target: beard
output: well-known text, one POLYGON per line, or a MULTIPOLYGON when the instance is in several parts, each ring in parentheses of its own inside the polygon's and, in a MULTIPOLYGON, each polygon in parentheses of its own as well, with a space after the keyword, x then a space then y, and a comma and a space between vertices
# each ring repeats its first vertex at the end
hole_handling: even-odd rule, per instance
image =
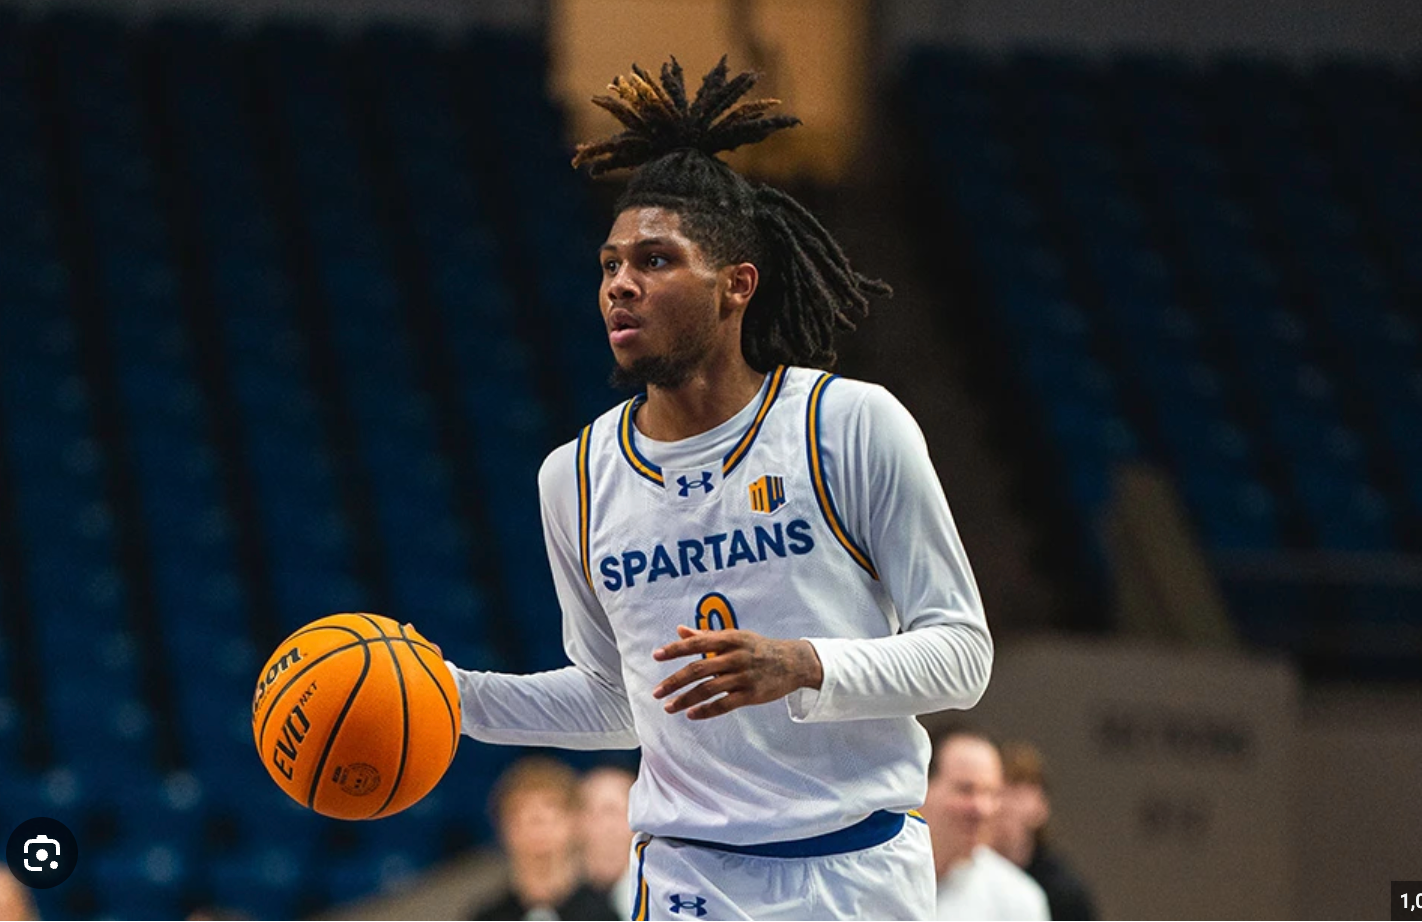
POLYGON ((683 385, 702 362, 711 348, 711 330, 707 328, 684 333, 666 354, 640 357, 625 365, 616 362, 609 376, 609 384, 614 388, 625 392, 640 393, 651 387, 675 389, 683 385))
POLYGON ((641 393, 651 386, 668 389, 675 389, 685 383, 696 365, 695 361, 685 356, 667 355, 663 356, 648 356, 637 359, 627 365, 615 364, 609 376, 609 383, 613 388, 626 392, 641 393))

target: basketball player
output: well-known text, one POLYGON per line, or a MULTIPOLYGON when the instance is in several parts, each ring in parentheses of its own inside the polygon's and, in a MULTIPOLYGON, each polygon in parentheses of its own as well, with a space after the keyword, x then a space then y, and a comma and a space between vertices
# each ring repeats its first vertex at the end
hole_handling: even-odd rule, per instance
POLYGON ((777 100, 740 102, 756 76, 729 77, 723 58, 691 100, 674 59, 656 80, 638 68, 596 101, 627 128, 615 137, 579 146, 574 166, 635 169, 601 252, 600 304, 620 383, 641 391, 550 455, 540 472, 543 522, 572 666, 526 677, 454 670, 464 704, 463 732, 485 742, 589 749, 642 747, 641 769, 630 800, 635 919, 929 918, 934 911, 934 869, 927 827, 913 811, 924 799, 929 743, 914 715, 976 704, 988 681, 993 651, 978 591, 920 432, 907 411, 881 387, 833 377, 834 339, 890 288, 852 270, 836 241, 803 206, 781 191, 747 181, 714 156, 799 122, 767 113, 777 100))

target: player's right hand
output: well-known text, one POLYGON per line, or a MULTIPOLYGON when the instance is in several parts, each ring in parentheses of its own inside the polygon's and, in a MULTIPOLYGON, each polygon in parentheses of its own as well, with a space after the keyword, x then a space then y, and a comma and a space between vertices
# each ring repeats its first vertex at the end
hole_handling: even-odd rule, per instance
POLYGON ((690 685, 689 690, 667 702, 663 708, 671 715, 686 710, 688 719, 697 720, 718 716, 747 705, 766 703, 781 698, 802 687, 818 688, 823 680, 823 669, 813 645, 804 640, 777 640, 746 630, 724 630, 706 631, 678 625, 679 639, 654 651, 653 657, 661 662, 694 655, 706 655, 683 667, 660 683, 653 691, 654 698, 662 699, 690 685))

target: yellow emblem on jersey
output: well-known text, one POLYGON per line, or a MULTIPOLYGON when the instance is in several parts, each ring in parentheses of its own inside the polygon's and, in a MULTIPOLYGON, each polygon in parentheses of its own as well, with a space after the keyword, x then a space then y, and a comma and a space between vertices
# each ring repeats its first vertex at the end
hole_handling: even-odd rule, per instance
POLYGON ((783 477, 774 475, 765 475, 750 484, 749 490, 751 509, 756 512, 767 514, 773 513, 786 502, 783 477))

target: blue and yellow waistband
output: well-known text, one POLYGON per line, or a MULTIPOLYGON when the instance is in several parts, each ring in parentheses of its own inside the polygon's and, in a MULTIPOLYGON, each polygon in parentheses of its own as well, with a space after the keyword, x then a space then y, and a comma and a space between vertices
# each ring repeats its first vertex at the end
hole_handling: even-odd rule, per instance
POLYGON ((880 845, 896 836, 904 826, 906 814, 880 810, 855 824, 840 830, 808 838, 752 845, 736 845, 684 838, 674 838, 678 842, 734 853, 761 857, 792 858, 820 857, 856 851, 880 845))

